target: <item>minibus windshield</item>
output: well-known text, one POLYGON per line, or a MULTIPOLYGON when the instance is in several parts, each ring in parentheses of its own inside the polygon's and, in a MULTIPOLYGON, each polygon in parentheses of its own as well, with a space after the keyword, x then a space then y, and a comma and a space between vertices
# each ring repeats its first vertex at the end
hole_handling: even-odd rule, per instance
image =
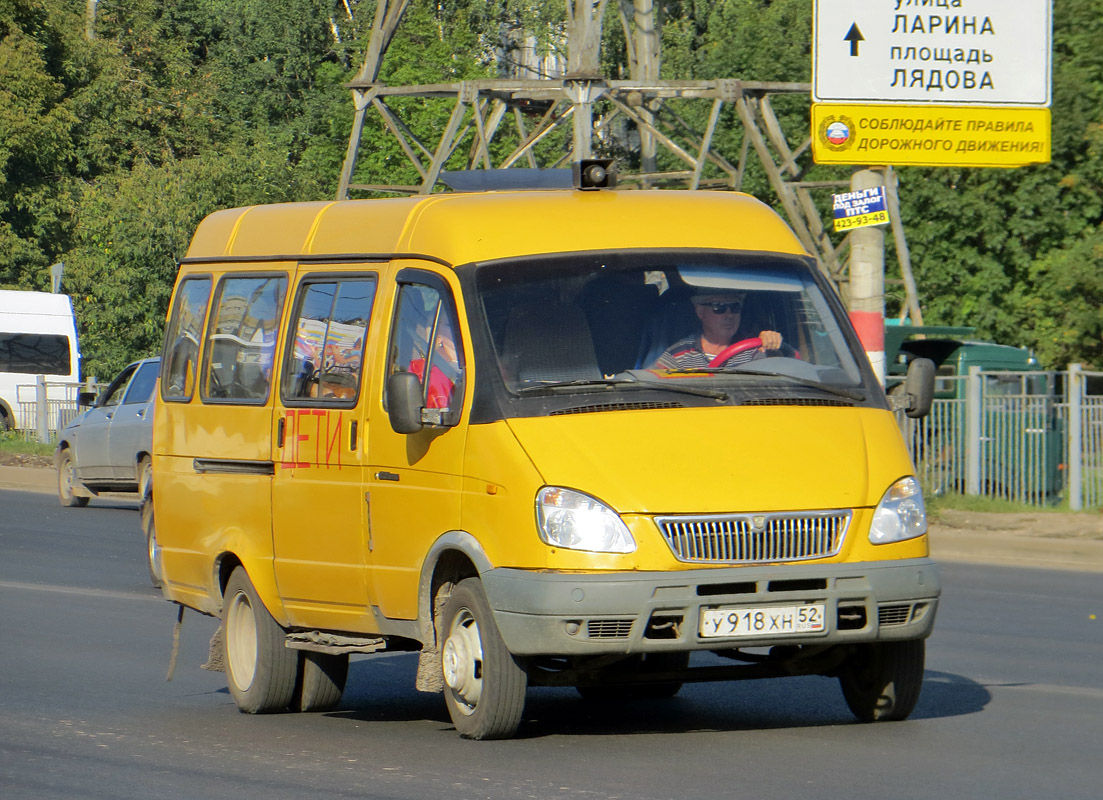
POLYGON ((476 266, 475 285, 499 372, 508 393, 521 396, 598 388, 621 389, 639 386, 697 393, 707 396, 768 386, 775 392, 806 396, 828 395, 858 401, 867 399, 862 375, 838 320, 839 304, 830 302, 809 258, 762 253, 646 250, 572 254, 498 261, 476 266))

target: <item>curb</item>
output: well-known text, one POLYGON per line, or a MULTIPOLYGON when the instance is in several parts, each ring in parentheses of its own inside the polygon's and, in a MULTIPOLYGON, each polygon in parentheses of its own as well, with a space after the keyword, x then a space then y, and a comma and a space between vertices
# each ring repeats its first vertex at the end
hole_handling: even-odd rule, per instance
POLYGON ((982 564, 997 566, 1021 567, 1103 573, 1103 541, 1093 540, 1018 536, 1008 533, 981 533, 934 525, 930 529, 931 557, 936 561, 982 564))
MULTIPOLYGON (((1094 539, 1079 539, 1016 535, 1008 532, 980 532, 933 524, 930 529, 931 555, 937 561, 1103 573, 1103 541, 1094 539)), ((6 489, 52 493, 56 493, 56 471, 47 467, 22 467, 0 466, 0 489, 6 489)))

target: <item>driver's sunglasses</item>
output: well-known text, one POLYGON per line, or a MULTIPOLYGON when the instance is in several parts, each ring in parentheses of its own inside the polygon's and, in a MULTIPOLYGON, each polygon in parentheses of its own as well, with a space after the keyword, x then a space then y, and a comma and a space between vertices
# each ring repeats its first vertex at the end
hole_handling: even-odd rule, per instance
POLYGON ((742 301, 733 301, 731 302, 713 302, 700 304, 711 310, 714 314, 737 313, 741 313, 743 306, 742 301))

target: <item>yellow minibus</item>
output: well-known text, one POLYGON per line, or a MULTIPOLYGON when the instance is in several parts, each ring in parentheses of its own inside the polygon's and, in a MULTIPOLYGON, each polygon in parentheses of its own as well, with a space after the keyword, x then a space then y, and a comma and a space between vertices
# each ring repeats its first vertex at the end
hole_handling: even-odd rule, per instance
MULTIPOLYGON (((449 193, 403 198, 284 204, 218 211, 201 222, 180 267, 168 318, 154 425, 152 569, 169 601, 222 619, 219 635, 230 692, 242 712, 331 709, 341 700, 351 653, 418 651, 417 688, 442 693, 456 730, 468 739, 510 738, 522 722, 528 686, 574 686, 585 697, 667 698, 689 681, 815 675, 837 677, 847 706, 863 721, 904 719, 917 702, 940 590, 939 573, 929 555, 924 500, 894 414, 835 293, 785 223, 762 202, 735 192, 558 190, 449 193)), ((923 414, 930 395, 919 363, 906 395, 909 415, 923 414)))

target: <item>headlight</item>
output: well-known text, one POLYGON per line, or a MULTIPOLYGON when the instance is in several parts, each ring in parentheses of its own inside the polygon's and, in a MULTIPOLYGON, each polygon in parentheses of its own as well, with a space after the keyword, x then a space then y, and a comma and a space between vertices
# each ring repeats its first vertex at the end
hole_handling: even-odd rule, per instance
POLYGON ((881 544, 906 540, 923 535, 927 530, 927 521, 922 493, 918 481, 913 477, 905 477, 897 481, 889 487, 875 511, 869 533, 869 539, 874 544, 881 544))
POLYGON ((536 513, 540 537, 547 544, 568 549, 598 552, 628 553, 636 550, 636 544, 627 527, 616 512, 594 498, 579 492, 559 487, 544 487, 538 494, 536 500, 536 513))

